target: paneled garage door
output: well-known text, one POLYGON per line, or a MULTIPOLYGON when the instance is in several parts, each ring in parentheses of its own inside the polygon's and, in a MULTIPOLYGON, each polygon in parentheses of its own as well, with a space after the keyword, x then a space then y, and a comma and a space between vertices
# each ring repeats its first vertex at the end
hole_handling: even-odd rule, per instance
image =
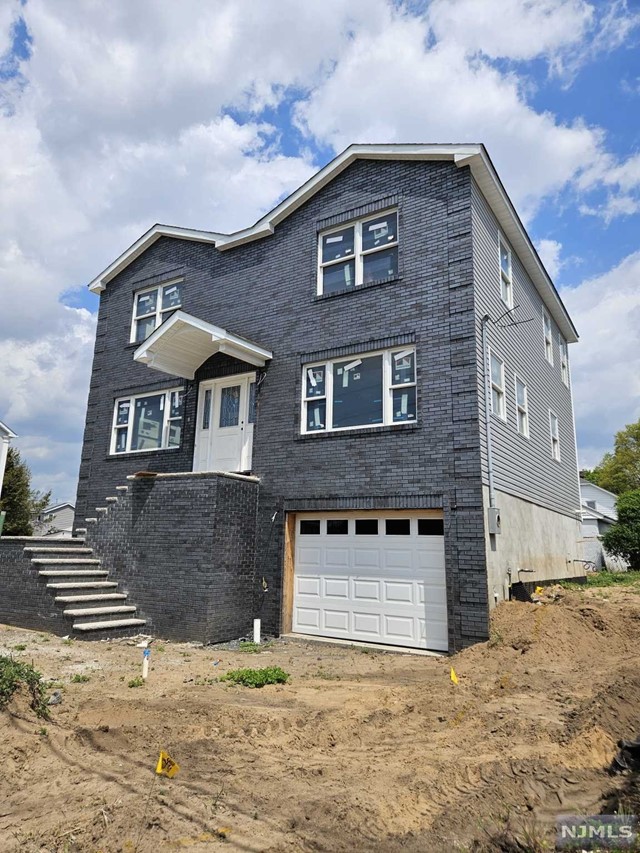
POLYGON ((444 541, 442 515, 432 511, 418 512, 387 512, 335 513, 300 513, 296 515, 293 614, 292 630, 298 633, 443 651, 448 650, 444 541))

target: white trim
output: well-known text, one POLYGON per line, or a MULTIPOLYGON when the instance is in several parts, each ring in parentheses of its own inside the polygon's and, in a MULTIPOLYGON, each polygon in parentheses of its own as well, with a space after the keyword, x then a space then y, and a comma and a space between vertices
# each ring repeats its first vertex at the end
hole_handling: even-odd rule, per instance
POLYGON ((173 308, 162 310, 162 297, 164 288, 176 284, 182 284, 184 281, 184 276, 180 276, 175 278, 171 278, 154 285, 141 288, 133 292, 133 301, 132 316, 130 336, 130 343, 139 343, 136 338, 137 324, 140 320, 155 316, 155 323, 154 332, 162 323, 162 314, 178 310, 181 306, 181 304, 173 308), (146 315, 136 316, 136 309, 138 297, 143 294, 152 292, 157 291, 156 307, 154 311, 146 315))
POLYGON ((499 231, 498 236, 498 256, 499 276, 500 296, 504 304, 511 310, 514 304, 513 293, 513 278, 512 255, 511 249, 501 233, 499 231), (505 275, 502 269, 502 250, 503 246, 507 253, 509 273, 505 275), (503 284, 505 284, 508 298, 505 299, 503 293, 503 284))
POLYGON ((516 418, 516 427, 518 434, 527 439, 530 439, 530 422, 529 411, 528 390, 527 383, 515 371, 514 376, 515 410, 516 418), (520 406, 518 399, 518 382, 524 387, 524 407, 520 406), (520 429, 520 416, 521 411, 524 415, 526 429, 523 433, 520 429))
POLYGON ((347 356, 342 356, 315 362, 305 363, 302 368, 300 423, 300 432, 304 435, 321 435, 333 432, 345 432, 362 429, 373 429, 385 426, 397 426, 408 423, 413 424, 417 422, 417 361, 415 345, 394 347, 364 352, 347 356), (361 424, 344 427, 333 427, 332 422, 333 415, 334 373, 333 366, 337 363, 347 361, 355 363, 363 359, 382 355, 382 391, 383 395, 382 422, 374 424, 361 424), (416 410, 414 418, 405 420, 394 420, 393 405, 393 391, 406 388, 414 388, 416 393, 416 410), (392 354, 405 353, 408 349, 413 356, 414 364, 414 377, 412 382, 394 384, 392 378, 392 354), (326 422, 322 428, 314 429, 307 429, 307 403, 325 399, 325 418, 326 422), (307 371, 313 368, 324 368, 325 394, 307 397, 307 371))
POLYGON ((113 456, 123 456, 127 455, 178 449, 180 445, 168 445, 170 421, 179 420, 183 426, 184 420, 184 397, 183 401, 183 411, 179 418, 170 418, 171 398, 172 393, 184 393, 184 388, 179 386, 166 389, 154 390, 119 397, 114 400, 110 447, 109 453, 113 456), (132 413, 134 409, 134 404, 137 399, 164 396, 161 441, 160 446, 131 450, 133 434, 133 422, 132 413), (126 401, 129 405, 127 423, 118 425, 117 420, 119 405, 126 401), (125 428, 127 432, 126 441, 126 450, 116 452, 117 432, 125 428))
POLYGON ((163 236, 212 244, 221 251, 257 239, 273 235, 276 226, 322 189, 357 159, 444 161, 453 162, 458 168, 469 167, 475 180, 495 215, 512 249, 517 255, 568 342, 578 341, 577 332, 553 284, 500 181, 483 144, 421 144, 351 145, 271 211, 250 227, 231 234, 196 230, 156 224, 144 234, 89 284, 91 292, 100 293, 108 283, 159 238, 163 236))
POLYGON ((489 346, 489 378, 491 390, 490 405, 491 403, 491 413, 504 422, 507 422, 506 390, 505 367, 505 363, 489 346), (493 379, 492 362, 494 358, 501 365, 501 384, 495 383, 493 379), (495 390, 500 393, 501 412, 495 412, 493 405, 493 391, 495 390))
POLYGON ((551 453, 552 459, 561 464, 560 432, 559 425, 559 419, 553 410, 549 409, 549 423, 550 431, 551 453), (555 418, 556 430, 556 434, 554 435, 553 423, 555 418), (556 453, 556 447, 557 449, 557 456, 556 453))
POLYGON ((250 341, 190 315, 181 310, 177 310, 142 343, 134 352, 133 359, 154 369, 187 379, 194 379, 196 369, 209 357, 218 352, 222 352, 253 365, 263 367, 273 356, 272 352, 250 341))
POLYGON ((543 332, 543 343, 545 360, 552 366, 554 365, 553 342, 553 330, 550 316, 543 306, 542 312, 543 332), (548 327, 548 334, 547 331, 547 325, 548 327))
POLYGON ((13 439, 18 437, 7 425, 0 421, 0 436, 7 439, 13 439))
POLYGON ((568 352, 568 345, 561 332, 558 332, 558 343, 560 359, 560 370, 562 382, 568 389, 569 385, 569 375, 568 352))
MULTIPOLYGON (((352 219, 341 224, 323 230, 318 233, 317 256, 317 295, 322 295, 324 291, 324 270, 354 260, 354 288, 361 287, 364 283, 364 258, 370 255, 382 252, 387 249, 399 249, 400 234, 399 212, 397 207, 391 207, 365 216, 352 219), (384 218, 394 214, 396 218, 396 230, 394 242, 368 249, 363 251, 362 225, 380 218, 384 218), (352 255, 325 262, 322 261, 322 246, 324 238, 333 234, 350 228, 354 229, 354 249, 352 255)), ((395 275, 399 274, 398 268, 395 275)))

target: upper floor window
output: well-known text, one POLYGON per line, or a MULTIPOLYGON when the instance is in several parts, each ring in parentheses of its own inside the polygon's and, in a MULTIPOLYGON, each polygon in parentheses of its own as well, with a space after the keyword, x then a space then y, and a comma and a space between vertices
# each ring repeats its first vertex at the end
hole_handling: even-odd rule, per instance
POLYGON ((331 431, 416 421, 416 379, 415 348, 409 348, 364 354, 316 364, 304 365, 303 372, 302 432, 331 431))
POLYGON ((566 340, 559 333, 559 341, 560 363, 561 377, 564 384, 568 387, 569 385, 568 349, 566 340))
POLYGON ((182 305, 182 280, 175 280, 150 288, 139 291, 135 293, 131 333, 131 341, 139 343, 143 341, 176 310, 182 305))
POLYGON ((111 447, 112 454, 180 447, 182 423, 184 390, 179 388, 160 392, 130 396, 115 400, 111 447))
POLYGON ((499 242, 500 264, 500 277, 501 297, 503 301, 509 308, 513 308, 513 293, 512 270, 511 252, 500 237, 499 242))
POLYGON ((559 462, 561 461, 559 431, 559 423, 558 418, 553 411, 549 410, 550 427, 551 449, 553 459, 559 462))
POLYGON ((515 379, 516 401, 517 427, 518 431, 522 436, 529 437, 528 397, 527 386, 516 374, 515 379))
POLYGON ((553 357, 552 327, 550 318, 546 311, 543 311, 543 326, 544 340, 545 358, 552 366, 554 362, 553 357))
POLYGON ((318 294, 325 294, 354 288, 360 285, 393 277, 398 274, 398 211, 391 211, 323 232, 319 236, 319 253, 318 294))
POLYGON ((504 364, 498 357, 491 353, 490 360, 491 384, 491 412, 506 421, 505 391, 504 364))

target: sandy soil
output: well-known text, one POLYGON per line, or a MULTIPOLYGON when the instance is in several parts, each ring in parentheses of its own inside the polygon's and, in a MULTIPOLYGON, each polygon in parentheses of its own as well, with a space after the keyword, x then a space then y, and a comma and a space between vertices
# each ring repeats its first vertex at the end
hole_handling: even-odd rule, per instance
POLYGON ((499 605, 493 618, 492 640, 450 658, 405 655, 282 639, 256 655, 233 650, 154 641, 150 679, 140 689, 126 686, 141 670, 142 650, 124 642, 74 642, 13 628, 0 628, 0 652, 35 664, 44 677, 63 684, 63 702, 53 708, 48 723, 37 719, 21 694, 0 715, 0 851, 30 852, 207 850, 270 851, 410 851, 483 851, 521 849, 497 841, 496 832, 536 841, 551 840, 557 813, 599 813, 629 781, 606 774, 619 738, 640 735, 640 595, 618 589, 564 593, 540 605, 513 603, 499 605), (234 667, 279 665, 292 675, 289 684, 255 690, 218 683, 215 678, 234 667), (182 766, 172 780, 154 776, 155 763, 162 748, 182 766), (457 686, 449 679, 452 664, 460 680, 457 686), (90 676, 84 684, 70 681, 77 674, 90 676))

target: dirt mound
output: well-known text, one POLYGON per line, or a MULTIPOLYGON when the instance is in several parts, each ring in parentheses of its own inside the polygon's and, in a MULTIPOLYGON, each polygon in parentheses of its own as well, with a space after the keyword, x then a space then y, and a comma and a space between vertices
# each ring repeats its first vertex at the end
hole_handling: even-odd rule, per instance
POLYGON ((155 853, 166 850, 245 849, 283 853, 359 851, 375 853, 449 853, 453 850, 510 851, 519 839, 532 838, 551 843, 558 812, 592 813, 636 796, 637 788, 606 773, 619 739, 640 733, 640 596, 616 591, 610 597, 554 590, 541 604, 506 603, 493 613, 491 640, 448 658, 405 656, 355 648, 280 640, 250 660, 238 650, 217 650, 157 642, 152 647, 152 673, 144 688, 126 687, 140 671, 141 651, 122 643, 72 644, 13 629, 0 632, 0 647, 26 644, 40 671, 63 684, 63 702, 51 709, 52 722, 38 722, 21 692, 11 713, 0 714, 0 737, 7 760, 0 782, 0 850, 27 852, 49 850, 155 853), (246 665, 279 665, 292 675, 288 684, 252 690, 216 682, 214 677, 246 665), (154 769, 160 749, 166 749, 182 768, 174 779, 155 778, 154 769), (87 674, 88 682, 71 682, 77 673, 87 674), (453 665, 459 684, 450 680, 453 665))

